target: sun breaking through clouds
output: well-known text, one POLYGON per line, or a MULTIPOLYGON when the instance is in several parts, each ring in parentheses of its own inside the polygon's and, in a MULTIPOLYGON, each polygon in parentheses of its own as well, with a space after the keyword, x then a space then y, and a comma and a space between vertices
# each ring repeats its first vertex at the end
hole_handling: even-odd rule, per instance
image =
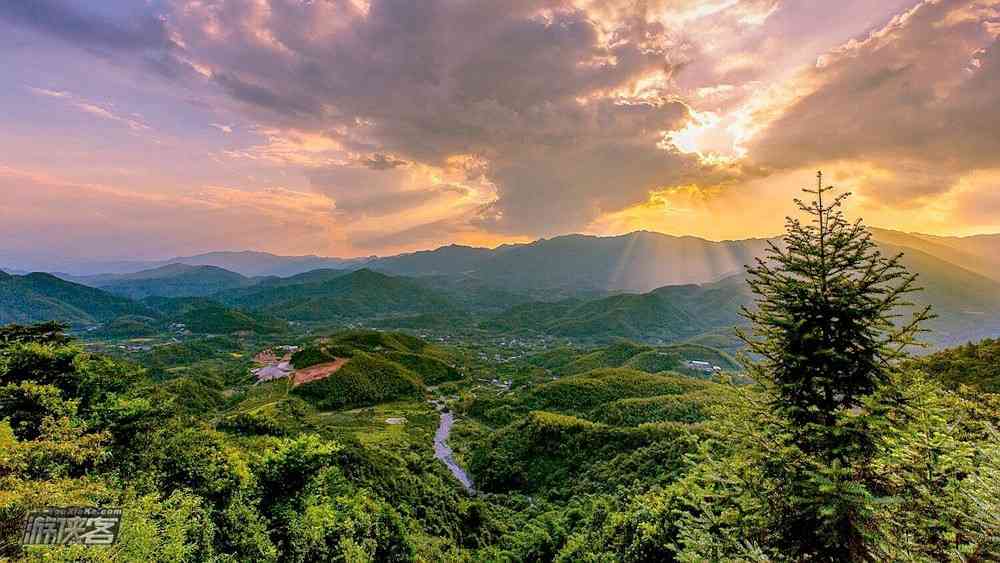
POLYGON ((578 231, 607 234, 640 228, 716 239, 766 235, 779 231, 789 196, 820 167, 857 195, 854 210, 875 225, 936 233, 968 233, 1000 230, 1000 135, 1000 0, 846 0, 838 3, 797 0, 516 0, 502 3, 489 0, 263 0, 131 1, 38 0, 0 4, 0 64, 5 127, 0 132, 0 181, 6 197, 0 229, 8 255, 43 251, 66 258, 88 249, 106 257, 159 257, 224 248, 346 255, 398 252, 454 242, 489 245, 578 231), (73 227, 71 240, 46 234, 73 227))

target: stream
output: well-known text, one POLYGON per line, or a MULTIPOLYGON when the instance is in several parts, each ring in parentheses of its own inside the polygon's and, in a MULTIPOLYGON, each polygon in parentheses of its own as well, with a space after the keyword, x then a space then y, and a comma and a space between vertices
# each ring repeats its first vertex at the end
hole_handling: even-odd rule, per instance
POLYGON ((440 422, 434 438, 434 447, 435 457, 442 461, 470 494, 474 494, 475 490, 472 481, 465 471, 458 464, 454 458, 452 449, 447 444, 447 440, 450 434, 452 426, 454 422, 454 414, 446 410, 442 403, 435 401, 433 403, 440 414, 440 422))

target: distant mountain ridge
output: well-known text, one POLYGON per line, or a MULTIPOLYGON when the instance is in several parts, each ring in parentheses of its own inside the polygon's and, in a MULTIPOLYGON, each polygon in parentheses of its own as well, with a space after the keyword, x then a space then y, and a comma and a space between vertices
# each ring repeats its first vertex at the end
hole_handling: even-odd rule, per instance
POLYGON ((176 257, 164 260, 136 261, 84 262, 63 265, 52 270, 75 277, 105 274, 126 274, 155 269, 173 264, 184 264, 192 266, 216 266, 248 277, 265 276, 290 276, 318 269, 340 269, 360 267, 374 258, 339 258, 310 255, 300 256, 284 256, 263 252, 246 250, 248 251, 219 251, 190 256, 176 257))
POLYGON ((115 294, 135 299, 141 299, 152 296, 167 297, 199 297, 206 296, 226 290, 256 285, 259 281, 216 266, 193 266, 185 264, 176 263, 128 274, 106 274, 98 276, 70 278, 80 283, 103 289, 115 294))
MULTIPOLYGON (((710 283, 741 272, 744 266, 763 254, 769 239, 755 238, 739 240, 713 241, 691 236, 676 236, 646 231, 638 231, 618 236, 566 235, 524 244, 506 244, 493 249, 456 245, 386 257, 336 258, 313 256, 282 256, 260 252, 217 252, 156 262, 122 262, 77 266, 92 273, 113 274, 131 273, 176 264, 219 267, 250 278, 265 276, 289 277, 321 269, 350 271, 365 268, 396 276, 467 276, 503 289, 522 292, 544 290, 569 296, 581 292, 623 291, 645 292, 667 285, 710 283)), ((877 242, 925 253, 991 279, 1000 281, 1000 235, 981 235, 969 237, 944 237, 871 228, 877 242)))
POLYGON ((539 240, 528 244, 506 245, 491 250, 451 245, 435 250, 373 260, 366 267, 396 275, 467 274, 511 290, 568 289, 579 291, 616 291, 643 292, 667 285, 711 282, 739 272, 757 256, 762 254, 767 243, 766 238, 716 242, 694 237, 681 237, 645 231, 638 231, 624 235, 608 237, 574 234, 539 240))

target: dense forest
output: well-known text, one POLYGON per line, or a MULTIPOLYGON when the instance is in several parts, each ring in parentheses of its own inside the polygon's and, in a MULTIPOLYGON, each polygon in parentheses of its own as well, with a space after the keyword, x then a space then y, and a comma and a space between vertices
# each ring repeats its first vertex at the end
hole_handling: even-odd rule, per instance
MULTIPOLYGON (((698 343, 657 345, 617 339, 594 346, 557 345, 510 357, 470 343, 430 341, 409 334, 355 329, 295 334, 269 315, 306 318, 318 307, 354 307, 357 285, 385 284, 400 301, 417 294, 409 312, 441 312, 442 302, 424 286, 393 282, 369 271, 352 278, 335 277, 339 298, 290 298, 278 283, 258 295, 264 312, 247 314, 194 300, 173 313, 187 316, 187 324, 230 325, 236 333, 172 341, 161 346, 96 346, 72 337, 59 323, 9 324, 0 330, 0 557, 29 561, 890 561, 992 561, 1000 554, 1000 407, 996 340, 920 356, 919 341, 934 312, 917 304, 918 281, 899 256, 881 253, 863 224, 845 221, 837 199, 821 186, 801 209, 811 222, 789 220, 786 236, 748 271, 741 359, 698 343), (21 523, 30 511, 61 506, 122 507, 121 535, 114 546, 21 546, 21 523), (250 356, 287 340, 289 376, 255 380, 250 356), (475 487, 468 491, 434 454, 444 412, 457 418, 449 439, 455 461, 469 472, 475 487)), ((609 319, 565 300, 541 312, 525 306, 493 322, 592 331, 609 319)), ((655 307, 636 330, 661 323, 665 333, 685 325, 665 305, 661 293, 641 298, 611 297, 616 308, 655 307)), ((133 311, 108 301, 157 332, 166 303, 148 302, 149 311, 133 311)))

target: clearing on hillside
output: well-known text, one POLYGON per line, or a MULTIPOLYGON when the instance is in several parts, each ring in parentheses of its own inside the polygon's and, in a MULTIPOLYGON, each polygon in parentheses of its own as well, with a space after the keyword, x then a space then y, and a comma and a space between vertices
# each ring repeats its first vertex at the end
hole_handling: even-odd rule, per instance
POLYGON ((349 358, 337 358, 333 361, 315 365, 295 371, 292 377, 293 386, 298 386, 309 382, 323 379, 336 372, 344 366, 349 360, 349 358))

